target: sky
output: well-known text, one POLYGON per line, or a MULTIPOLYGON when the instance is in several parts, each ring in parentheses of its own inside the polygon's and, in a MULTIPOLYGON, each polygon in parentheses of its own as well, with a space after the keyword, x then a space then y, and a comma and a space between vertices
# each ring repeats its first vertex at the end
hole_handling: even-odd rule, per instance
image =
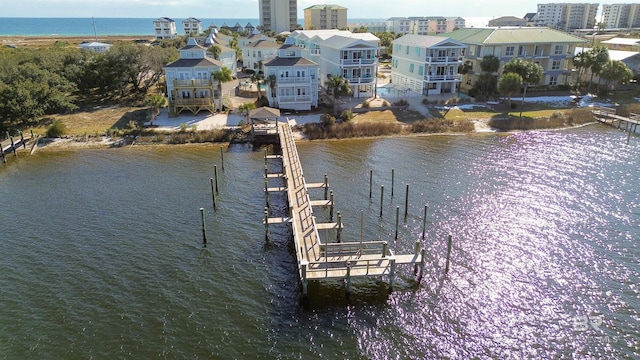
MULTIPOLYGON (((191 17, 202 18, 231 18, 258 19, 258 0, 51 0, 0 0, 0 17, 118 17, 141 18, 156 18, 160 17, 183 18, 191 17)), ((442 3, 432 0, 400 0, 396 1, 384 0, 298 0, 298 18, 303 18, 303 8, 319 4, 334 4, 348 8, 348 18, 370 19, 384 19, 394 16, 441 16, 486 17, 514 16, 521 17, 530 12, 536 12, 538 3, 562 2, 567 3, 597 3, 596 1, 574 0, 545 1, 519 0, 447 0, 442 3)), ((628 3, 631 0, 605 1, 599 4, 628 3)))

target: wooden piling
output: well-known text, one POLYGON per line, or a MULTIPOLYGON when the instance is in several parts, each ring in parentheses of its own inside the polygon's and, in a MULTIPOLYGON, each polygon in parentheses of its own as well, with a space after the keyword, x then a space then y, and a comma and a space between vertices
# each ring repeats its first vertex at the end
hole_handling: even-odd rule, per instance
POLYGON ((388 251, 388 244, 385 240, 383 243, 382 250, 382 254, 381 254, 384 259, 387 255, 388 251))
POLYGON ((373 170, 370 170, 369 185, 370 183, 369 192, 369 197, 371 200, 372 196, 372 186, 373 174, 373 170))
POLYGON ((24 141, 24 137, 22 131, 19 132, 21 141, 23 146, 23 149, 26 149, 26 142, 24 141))
POLYGON ((268 207, 265 207, 264 210, 264 215, 265 233, 265 239, 268 240, 269 234, 269 212, 268 207))
POLYGON ((396 215, 395 230, 395 234, 394 239, 397 243, 398 235, 399 217, 399 206, 396 206, 396 215))
POLYGON ((334 196, 333 191, 330 191, 330 220, 333 221, 334 205, 334 196))
POLYGON ((214 165, 214 169, 215 185, 215 193, 218 194, 219 194, 218 182, 218 178, 217 165, 214 165))
POLYGON ((220 148, 221 160, 222 169, 224 172, 224 153, 222 145, 220 148))
POLYGON ((409 196, 409 184, 406 184, 406 188, 405 203, 405 207, 404 218, 405 222, 406 222, 408 215, 409 196))
POLYGON ((2 147, 2 145, 0 142, 0 154, 2 157, 4 163, 8 162, 6 160, 5 154, 2 147))
POLYGON ((426 205, 425 204, 424 209, 423 224, 422 235, 421 239, 423 240, 425 239, 426 227, 426 222, 428 206, 426 205))
POLYGON ((10 136, 10 140, 12 149, 15 157, 16 155, 17 157, 17 152, 15 144, 12 136, 10 136))
POLYGON ((205 217, 204 208, 200 208, 201 217, 202 225, 202 230, 203 244, 206 245, 207 243, 206 230, 206 226, 205 217))
POLYGON ((394 183, 395 173, 395 169, 392 168, 391 173, 391 195, 392 199, 394 195, 394 183))
POLYGON ((340 212, 337 212, 337 237, 336 239, 339 244, 341 241, 342 223, 342 216, 340 212))
POLYGON ((450 257, 452 246, 452 236, 450 233, 448 236, 447 248, 446 263, 445 270, 445 274, 448 274, 449 270, 450 261, 450 257))
POLYGON ((328 189, 329 187, 328 182, 328 178, 327 174, 324 174, 324 200, 328 200, 328 189))
POLYGON ((269 203, 269 197, 268 184, 268 180, 269 179, 265 178, 265 198, 266 204, 268 207, 269 203))
POLYGON ((210 178, 211 188, 212 197, 213 205, 213 209, 216 210, 217 210, 216 193, 214 190, 214 179, 212 178, 210 178))
POLYGON ((382 185, 381 188, 380 208, 379 216, 382 217, 383 215, 383 207, 384 189, 384 185, 382 185))
POLYGON ((347 268, 346 271, 346 293, 349 294, 351 290, 351 263, 348 261, 347 260, 346 267, 347 268))
POLYGON ((396 262, 395 258, 391 258, 390 261, 389 281, 389 291, 392 292, 393 290, 395 278, 396 262))

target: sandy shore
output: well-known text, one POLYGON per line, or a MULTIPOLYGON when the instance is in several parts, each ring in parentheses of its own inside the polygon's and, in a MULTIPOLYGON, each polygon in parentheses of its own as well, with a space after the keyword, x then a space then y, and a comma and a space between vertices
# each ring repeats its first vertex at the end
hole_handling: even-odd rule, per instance
MULTIPOLYGON (((52 46, 57 42, 65 42, 74 45, 86 42, 96 41, 96 37, 88 36, 20 36, 0 36, 0 44, 7 46, 9 45, 19 47, 33 47, 52 46)), ((97 39, 98 42, 112 43, 118 41, 126 41, 143 40, 151 42, 154 40, 154 36, 145 35, 133 36, 99 36, 97 39)))

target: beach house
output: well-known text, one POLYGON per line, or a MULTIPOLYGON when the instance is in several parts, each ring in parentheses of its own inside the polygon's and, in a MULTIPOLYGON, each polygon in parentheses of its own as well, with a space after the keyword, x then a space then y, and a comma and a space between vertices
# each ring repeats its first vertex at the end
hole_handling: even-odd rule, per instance
POLYGON ((202 33, 202 23, 200 20, 193 17, 191 17, 182 21, 183 27, 183 28, 185 35, 197 35, 201 33, 202 33))
POLYGON ((172 39, 177 37, 176 25, 174 20, 167 17, 163 17, 155 20, 154 19, 155 37, 157 39, 172 39))
POLYGON ((286 44, 279 47, 277 56, 264 64, 265 80, 267 84, 266 92, 270 107, 276 107, 281 109, 302 110, 310 110, 318 106, 318 89, 319 65, 314 62, 303 57, 301 48, 291 44, 286 44))
POLYGON ((215 112, 216 102, 213 100, 218 97, 217 90, 217 84, 212 78, 211 74, 221 69, 223 65, 220 61, 214 59, 208 55, 206 48, 197 44, 195 38, 190 38, 185 46, 179 49, 179 59, 164 66, 164 68, 169 105, 169 116, 178 116, 182 111, 187 110, 195 114, 204 110, 215 112))
POLYGON ((242 54, 243 68, 255 71, 256 72, 263 71, 262 65, 268 61, 278 56, 280 45, 275 42, 275 39, 263 37, 253 36, 259 40, 251 42, 241 47, 242 54))
POLYGON ((462 78, 457 69, 464 61, 463 53, 466 46, 460 42, 445 37, 425 35, 414 35, 408 34, 392 41, 393 53, 391 80, 395 88, 408 89, 417 93, 427 95, 449 93, 456 93, 462 78))
POLYGON ((568 83, 571 74, 570 63, 573 58, 575 47, 584 45, 588 40, 560 31, 548 28, 536 27, 504 27, 500 28, 466 28, 438 35, 461 43, 467 46, 463 56, 469 61, 470 71, 465 75, 461 84, 463 91, 471 88, 481 73, 480 64, 484 56, 492 55, 498 58, 500 62, 500 72, 504 64, 513 59, 518 58, 535 63, 541 66, 543 70, 543 76, 538 85, 549 85, 554 86, 568 83))

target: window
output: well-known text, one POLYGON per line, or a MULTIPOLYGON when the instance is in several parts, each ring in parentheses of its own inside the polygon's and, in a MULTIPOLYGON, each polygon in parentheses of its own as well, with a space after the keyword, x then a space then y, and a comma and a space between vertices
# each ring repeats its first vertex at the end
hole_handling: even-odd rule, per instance
POLYGON ((550 85, 554 86, 558 84, 557 83, 558 77, 556 76, 550 76, 549 81, 549 85, 550 85))
POLYGON ((417 47, 415 49, 415 55, 419 57, 420 55, 420 49, 421 48, 417 47))
POLYGON ((418 71, 418 75, 422 76, 423 74, 423 66, 421 66, 423 65, 419 66, 418 71))
POLYGON ((515 47, 513 46, 507 46, 505 52, 505 56, 509 56, 510 57, 514 56, 515 47))
POLYGON ((554 54, 557 55, 561 55, 563 52, 563 45, 556 45, 555 47, 554 54))
POLYGON ((407 46, 406 49, 406 54, 409 54, 409 46, 407 46))
POLYGON ((552 61, 551 70, 558 70, 560 69, 561 61, 557 60, 553 60, 555 61, 552 61))
POLYGON ((414 72, 414 64, 410 64, 409 68, 409 72, 412 73, 414 72))

